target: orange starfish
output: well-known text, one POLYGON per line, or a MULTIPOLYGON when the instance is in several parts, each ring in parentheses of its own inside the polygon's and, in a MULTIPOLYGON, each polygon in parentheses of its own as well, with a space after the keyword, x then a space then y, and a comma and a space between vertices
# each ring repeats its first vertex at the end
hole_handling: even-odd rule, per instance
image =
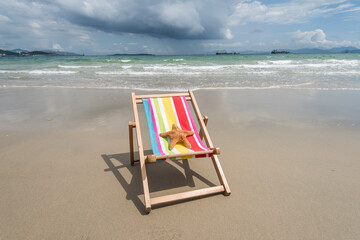
POLYGON ((175 124, 173 124, 172 127, 172 131, 170 131, 163 133, 158 134, 162 137, 170 137, 170 144, 169 149, 172 150, 178 142, 179 142, 183 143, 186 148, 191 148, 191 144, 190 143, 187 139, 186 137, 194 134, 194 131, 188 131, 182 130, 175 124))

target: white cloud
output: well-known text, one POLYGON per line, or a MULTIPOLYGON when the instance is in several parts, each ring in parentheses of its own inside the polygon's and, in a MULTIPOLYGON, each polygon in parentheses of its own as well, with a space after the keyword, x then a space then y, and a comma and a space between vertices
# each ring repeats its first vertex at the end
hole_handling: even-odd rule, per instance
MULTIPOLYGON (((270 48, 275 44, 280 49, 289 42, 285 37, 281 29, 290 28, 286 27, 281 28, 278 34, 270 34, 273 27, 261 23, 280 24, 286 24, 306 22, 315 17, 341 13, 346 24, 355 30, 360 20, 360 4, 353 0, 277 0, 277 4, 268 3, 274 1, 256 0, 216 1, 212 0, 181 1, 155 0, 148 1, 140 0, 57 0, 53 1, 45 0, 12 0, 8 1, 0 1, 0 28, 1 44, 9 49, 20 47, 34 50, 51 49, 55 43, 69 51, 101 54, 105 50, 111 53, 113 47, 112 42, 123 42, 115 46, 122 50, 125 45, 128 52, 137 52, 142 50, 142 45, 148 45, 150 49, 156 49, 157 53, 199 53, 206 51, 205 47, 238 49, 239 48, 249 49, 270 48), (282 39, 282 43, 271 42, 276 38, 282 39), (221 39, 219 43, 208 43, 217 39, 221 39), (268 45, 261 44, 257 44, 260 40, 268 45), (263 34, 246 34, 250 32, 263 34)), ((292 41, 296 46, 288 44, 289 48, 300 46, 320 47, 330 47, 352 43, 345 41, 339 42, 328 40, 324 32, 320 29, 307 32, 299 31, 292 33, 292 41)), ((328 26, 328 31, 333 30, 332 35, 341 34, 342 30, 335 29, 338 26, 328 26)), ((356 38, 357 33, 346 32, 349 37, 356 38)), ((353 42, 353 46, 360 46, 360 43, 353 42)), ((300 28, 286 31, 294 31, 300 28)), ((316 25, 313 29, 320 27, 316 25)))
POLYGON ((232 33, 230 29, 225 29, 225 34, 224 32, 225 38, 229 40, 233 38, 233 37, 232 33))
POLYGON ((70 22, 77 25, 95 29, 105 32, 118 33, 129 33, 154 36, 158 38, 189 39, 214 39, 229 38, 230 36, 226 30, 226 20, 227 16, 225 12, 221 10, 226 5, 213 1, 177 1, 155 0, 150 1, 136 0, 57 0, 55 5, 62 10, 60 16, 65 15, 70 22))
POLYGON ((237 47, 241 47, 245 46, 245 43, 239 42, 234 42, 232 43, 203 43, 200 45, 204 47, 217 48, 215 47, 220 48, 228 48, 237 47))
POLYGON ((189 35, 193 35, 202 34, 205 30, 201 23, 201 20, 198 12, 193 4, 189 2, 181 3, 174 3, 164 2, 157 5, 151 6, 149 8, 154 14, 158 18, 159 22, 167 26, 168 26, 180 29, 185 29, 189 35))
POLYGON ((79 38, 79 40, 83 42, 90 41, 91 40, 89 35, 84 33, 82 34, 80 34, 78 38, 79 38))
POLYGON ((292 33, 292 38, 295 44, 299 47, 320 48, 329 48, 338 47, 355 46, 359 46, 359 42, 343 41, 340 42, 327 40, 327 38, 325 32, 321 29, 315 29, 317 30, 309 31, 304 31, 297 30, 296 32, 292 33))
POLYGON ((0 22, 9 22, 10 20, 8 17, 0 14, 0 22))
POLYGON ((348 0, 344 0, 294 0, 277 4, 265 5, 258 1, 247 1, 242 1, 235 6, 235 11, 229 18, 229 25, 233 26, 246 24, 250 22, 269 23, 283 24, 302 23, 307 21, 311 18, 325 14, 332 14, 341 13, 349 11, 359 11, 359 8, 352 4, 342 4, 348 0))
POLYGON ((313 47, 328 46, 332 43, 326 39, 326 36, 323 30, 319 29, 315 29, 317 30, 303 32, 299 30, 293 33, 292 36, 296 43, 296 44, 309 47, 313 47))
POLYGON ((69 45, 65 48, 70 49, 72 45, 78 45, 90 42, 89 29, 69 23, 61 14, 62 14, 57 6, 48 2, 29 1, 19 0, 15 0, 11 1, 0 1, 0 20, 6 20, 5 24, 1 24, 0 31, 2 37, 1 41, 7 43, 9 49, 18 47, 27 48, 30 50, 36 50, 51 49, 54 42, 59 42, 69 45))
POLYGON ((39 22, 35 21, 29 21, 29 23, 28 23, 30 27, 35 28, 33 29, 37 29, 41 28, 41 24, 39 22))
POLYGON ((60 44, 56 43, 54 43, 52 47, 53 50, 58 51, 64 51, 64 50, 61 46, 60 44))

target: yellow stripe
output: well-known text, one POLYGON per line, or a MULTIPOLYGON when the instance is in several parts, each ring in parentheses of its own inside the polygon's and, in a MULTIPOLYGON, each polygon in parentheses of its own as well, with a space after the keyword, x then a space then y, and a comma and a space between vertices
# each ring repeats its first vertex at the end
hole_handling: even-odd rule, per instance
MULTIPOLYGON (((178 125, 176 120, 175 113, 173 107, 171 103, 171 99, 169 98, 161 98, 164 108, 166 115, 167 120, 170 128, 171 129, 173 124, 174 124, 178 125)), ((188 149, 181 143, 177 143, 175 146, 175 149, 180 152, 183 153, 185 153, 192 152, 192 151, 188 149)), ((189 157, 181 157, 184 158, 191 158, 191 156, 189 157)))

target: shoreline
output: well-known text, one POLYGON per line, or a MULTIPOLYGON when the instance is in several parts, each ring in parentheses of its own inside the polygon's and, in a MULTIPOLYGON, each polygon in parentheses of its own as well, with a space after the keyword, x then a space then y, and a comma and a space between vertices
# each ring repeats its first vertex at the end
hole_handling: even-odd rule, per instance
MULTIPOLYGON (((115 239, 120 238, 135 239, 190 239, 196 236, 200 239, 355 239, 360 235, 359 211, 360 191, 358 187, 360 164, 358 160, 360 153, 360 91, 322 91, 286 89, 246 90, 198 90, 194 91, 201 112, 209 117, 208 129, 214 145, 221 148, 220 160, 232 192, 231 196, 216 195, 154 209, 150 215, 145 215, 139 165, 131 167, 129 161, 128 122, 133 120, 130 90, 105 89, 23 88, 0 88, 0 190, 0 239, 115 239), (138 225, 143 226, 142 231, 138 231, 138 225)), ((186 172, 181 161, 168 161, 163 163, 147 165, 151 195, 156 196, 201 188, 218 182, 215 171, 209 159, 189 160, 191 172, 186 172)), ((141 121, 144 149, 150 149, 146 123, 141 121)), ((140 119, 145 119, 141 108, 140 119)))
MULTIPOLYGON (((103 87, 87 86, 88 87, 80 86, 60 86, 52 85, 54 86, 46 85, 41 86, 33 85, 35 86, 27 85, 29 86, 23 85, 13 85, 9 86, 5 85, 0 85, 0 89, 19 89, 23 88, 25 89, 29 88, 38 89, 83 89, 106 90, 117 90, 150 92, 185 92, 190 89, 170 89, 156 88, 152 89, 140 88, 103 87)), ((308 91, 360 91, 360 88, 343 88, 345 87, 339 88, 296 88, 292 86, 271 86, 269 87, 224 87, 202 88, 195 88, 190 90, 194 91, 221 90, 226 90, 233 91, 240 90, 238 91, 245 90, 243 91, 250 90, 291 90, 298 91, 296 90, 303 91, 301 90, 308 91)), ((299 85, 308 85, 306 83, 299 85)))

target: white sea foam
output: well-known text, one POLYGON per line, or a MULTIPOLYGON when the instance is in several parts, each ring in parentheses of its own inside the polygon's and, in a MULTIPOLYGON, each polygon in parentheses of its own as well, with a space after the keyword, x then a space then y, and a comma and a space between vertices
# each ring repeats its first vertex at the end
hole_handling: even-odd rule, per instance
POLYGON ((128 69, 132 67, 132 65, 125 65, 120 67, 124 68, 122 69, 128 69))
POLYGON ((39 74, 37 75, 46 74, 73 74, 77 72, 73 71, 62 71, 46 70, 33 70, 28 72, 31 74, 39 74))
POLYGON ((351 65, 353 66, 358 65, 360 64, 360 60, 354 60, 338 59, 329 59, 324 62, 339 64, 351 65))
POLYGON ((327 71, 329 72, 325 72, 321 74, 328 75, 360 75, 360 71, 349 71, 339 72, 341 71, 336 72, 332 71, 327 71))
POLYGON ((179 65, 150 65, 148 66, 144 66, 143 69, 147 70, 151 70, 170 71, 189 70, 208 71, 220 70, 222 69, 232 67, 237 65, 212 65, 208 66, 204 65, 197 66, 179 65))
POLYGON ((258 61, 258 64, 261 65, 273 64, 276 65, 288 65, 297 64, 301 63, 301 61, 289 60, 268 60, 266 61, 258 61))
POLYGON ((77 69, 82 68, 100 68, 103 66, 93 65, 58 65, 59 68, 77 69))
POLYGON ((96 72, 96 74, 101 75, 153 75, 160 74, 164 74, 166 73, 162 73, 147 71, 143 71, 139 72, 133 71, 102 71, 100 72, 96 72))
POLYGON ((123 59, 125 60, 119 60, 124 63, 131 62, 131 60, 127 59, 123 59))
POLYGON ((186 61, 182 58, 177 58, 173 59, 164 59, 163 61, 167 62, 168 61, 173 61, 177 62, 182 61, 186 61))

